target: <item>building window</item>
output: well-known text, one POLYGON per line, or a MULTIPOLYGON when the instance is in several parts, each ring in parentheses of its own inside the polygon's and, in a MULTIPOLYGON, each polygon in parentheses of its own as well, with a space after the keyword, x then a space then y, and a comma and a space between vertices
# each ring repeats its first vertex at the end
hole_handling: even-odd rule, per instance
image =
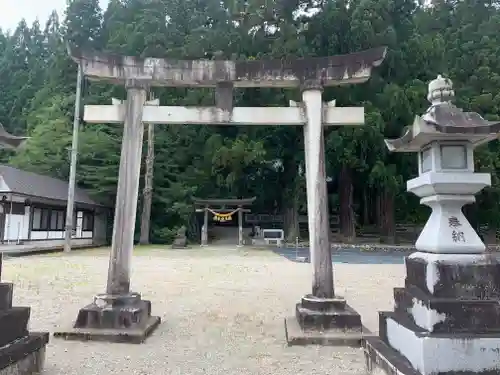
POLYGON ((41 215, 42 209, 38 208, 34 208, 33 212, 32 225, 32 229, 35 230, 41 230, 40 224, 41 222, 41 215))
POLYGON ((58 214, 57 226, 57 230, 65 230, 65 212, 63 211, 56 211, 58 212, 57 216, 58 214))
POLYGON ((49 230, 54 231, 63 231, 65 224, 65 213, 63 210, 59 210, 46 208, 40 208, 36 207, 33 209, 32 226, 32 230, 47 231, 49 230))
POLYGON ((48 209, 42 209, 41 213, 40 228, 44 230, 46 230, 49 228, 50 212, 48 209))
POLYGON ((64 230, 65 220, 65 212, 61 210, 51 210, 50 213, 50 230, 55 231, 60 231, 64 230))
POLYGON ((39 208, 34 208, 33 215, 33 222, 32 229, 35 230, 47 230, 49 229, 50 217, 50 211, 49 209, 39 208))
POLYGON ((94 216, 92 212, 84 212, 83 215, 82 231, 93 231, 94 223, 94 216))
POLYGON ((24 203, 14 202, 6 202, 5 204, 6 208, 5 206, 7 212, 13 215, 24 215, 25 213, 25 207, 24 203))

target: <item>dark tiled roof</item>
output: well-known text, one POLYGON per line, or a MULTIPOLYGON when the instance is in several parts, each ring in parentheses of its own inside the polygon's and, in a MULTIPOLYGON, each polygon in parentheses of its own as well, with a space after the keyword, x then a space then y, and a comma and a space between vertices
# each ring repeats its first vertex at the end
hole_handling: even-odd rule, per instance
MULTIPOLYGON (((13 193, 17 193, 34 197, 39 197, 63 201, 67 201, 68 187, 68 182, 50 177, 21 170, 5 165, 0 165, 0 175, 13 193)), ((89 196, 83 189, 75 188, 75 203, 94 205, 100 205, 89 197, 89 196)))

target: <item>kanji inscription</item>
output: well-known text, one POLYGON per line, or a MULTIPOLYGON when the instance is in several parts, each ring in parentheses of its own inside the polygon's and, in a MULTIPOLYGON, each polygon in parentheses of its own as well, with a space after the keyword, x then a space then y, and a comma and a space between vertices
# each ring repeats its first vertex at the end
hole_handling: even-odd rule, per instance
POLYGON ((463 231, 460 231, 458 228, 462 226, 462 225, 456 216, 452 216, 448 218, 449 227, 453 229, 452 234, 452 238, 453 242, 466 242, 465 237, 463 231))

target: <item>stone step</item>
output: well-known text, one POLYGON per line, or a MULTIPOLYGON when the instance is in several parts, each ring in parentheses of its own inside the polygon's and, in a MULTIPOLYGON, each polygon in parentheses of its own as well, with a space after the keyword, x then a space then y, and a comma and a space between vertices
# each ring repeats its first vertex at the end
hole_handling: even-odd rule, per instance
POLYGON ((421 375, 417 370, 413 368, 410 362, 403 356, 378 337, 369 336, 363 339, 364 354, 367 367, 367 374, 387 374, 410 375, 421 375))
POLYGON ((360 347, 362 338, 374 336, 369 330, 364 327, 352 330, 335 328, 321 331, 315 330, 303 330, 295 317, 287 317, 284 322, 285 324, 285 334, 288 346, 322 345, 325 346, 341 346, 360 347))
POLYGON ((407 288, 394 288, 395 312, 399 314, 406 314, 418 325, 432 332, 439 333, 467 332, 474 333, 500 332, 500 301, 496 300, 478 299, 464 299, 442 298, 434 297, 423 292, 415 287, 407 288))
POLYGON ((0 347, 1 347, 28 335, 27 327, 30 315, 30 307, 14 307, 4 311, 0 311, 0 347))
POLYGON ((49 340, 49 333, 45 332, 41 333, 37 333, 31 332, 26 336, 14 341, 10 345, 6 345, 0 348, 0 374, 13 375, 38 374, 42 372, 45 355, 45 347, 49 340))
POLYGON ((414 286, 426 293, 438 298, 483 299, 493 299, 500 300, 500 256, 491 254, 461 254, 458 261, 451 261, 453 257, 442 255, 443 259, 439 260, 435 254, 419 253, 414 253, 411 257, 407 257, 405 262, 406 272, 405 287, 414 286), (434 285, 429 285, 428 280, 434 280, 434 285))
POLYGON ((341 329, 360 330, 362 326, 360 315, 353 309, 349 305, 345 304, 343 308, 337 307, 333 307, 326 311, 315 310, 304 306, 304 302, 296 304, 296 317, 302 329, 314 329, 318 330, 325 329, 341 329))
POLYGON ((2 311, 7 310, 12 308, 13 288, 13 284, 11 283, 0 283, 0 311, 2 311))

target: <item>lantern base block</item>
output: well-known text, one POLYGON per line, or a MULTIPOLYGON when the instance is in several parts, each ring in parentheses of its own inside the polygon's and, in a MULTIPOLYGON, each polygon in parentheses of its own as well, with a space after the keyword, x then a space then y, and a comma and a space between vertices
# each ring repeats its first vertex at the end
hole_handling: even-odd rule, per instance
POLYGON ((500 374, 500 365, 498 361, 500 350, 500 308, 500 256, 495 254, 441 254, 416 252, 406 258, 406 276, 404 288, 394 288, 394 312, 379 312, 379 336, 364 339, 364 345, 367 369, 370 374, 410 375, 461 374, 500 374))

